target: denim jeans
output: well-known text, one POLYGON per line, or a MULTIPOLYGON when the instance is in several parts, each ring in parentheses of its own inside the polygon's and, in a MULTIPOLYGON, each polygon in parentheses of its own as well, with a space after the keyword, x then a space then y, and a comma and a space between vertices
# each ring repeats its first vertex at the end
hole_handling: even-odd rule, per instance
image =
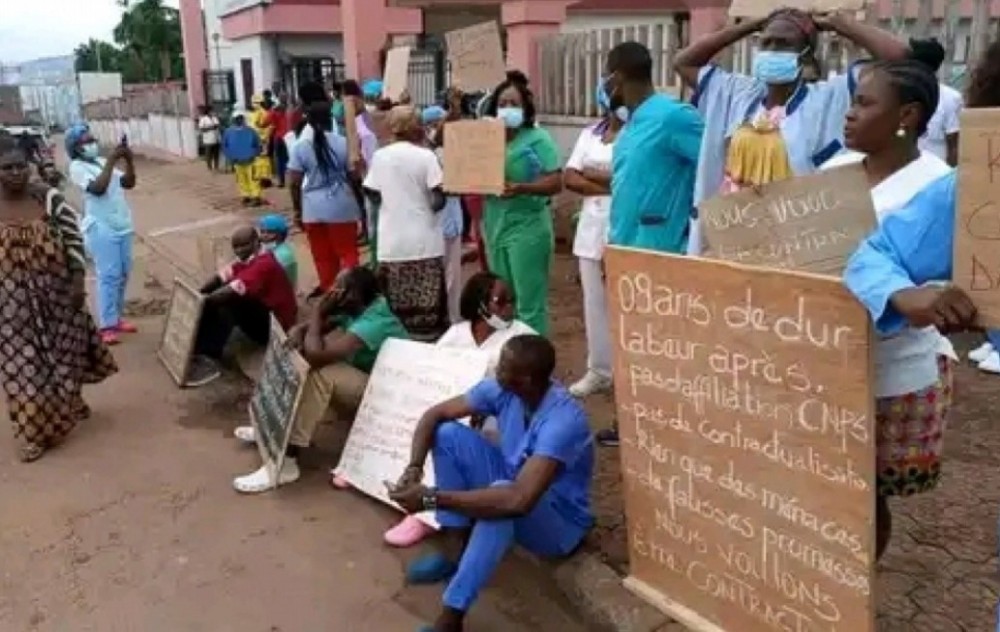
POLYGON ((127 282, 132 266, 132 252, 133 234, 119 234, 98 222, 94 222, 84 232, 85 246, 95 264, 97 296, 98 320, 100 329, 108 329, 118 325, 124 307, 127 282))
POLYGON ((995 350, 1000 350, 1000 330, 987 330, 987 339, 993 346, 995 350))

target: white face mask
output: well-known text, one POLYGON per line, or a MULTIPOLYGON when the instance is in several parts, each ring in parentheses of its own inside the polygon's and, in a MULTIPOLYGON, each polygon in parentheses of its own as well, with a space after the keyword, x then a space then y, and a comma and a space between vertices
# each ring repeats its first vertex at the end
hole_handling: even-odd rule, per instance
POLYGON ((502 331, 509 329, 512 325, 512 321, 507 321, 494 314, 487 313, 484 309, 485 319, 486 323, 495 330, 502 331))
POLYGON ((81 150, 82 156, 87 159, 96 159, 99 155, 99 144, 95 142, 91 142, 84 145, 81 150))

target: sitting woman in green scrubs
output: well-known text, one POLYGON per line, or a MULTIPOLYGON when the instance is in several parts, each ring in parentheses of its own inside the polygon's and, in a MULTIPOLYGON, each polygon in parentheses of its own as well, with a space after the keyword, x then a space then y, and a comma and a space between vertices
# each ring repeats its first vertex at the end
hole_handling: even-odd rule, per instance
POLYGON ((517 72, 512 74, 493 91, 494 97, 483 114, 501 119, 505 125, 507 141, 505 164, 506 189, 503 196, 487 196, 483 223, 489 268, 513 289, 516 300, 517 317, 542 335, 548 335, 548 305, 549 273, 554 244, 553 222, 548 198, 562 190, 561 163, 557 146, 548 132, 536 126, 533 95, 517 72))

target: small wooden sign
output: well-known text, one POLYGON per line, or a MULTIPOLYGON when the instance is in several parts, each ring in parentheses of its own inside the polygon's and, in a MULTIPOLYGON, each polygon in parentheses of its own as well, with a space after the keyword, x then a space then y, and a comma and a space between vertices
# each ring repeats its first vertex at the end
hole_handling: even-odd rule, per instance
POLYGON ((196 238, 196 244, 198 251, 199 263, 201 270, 207 277, 218 273, 220 269, 232 262, 233 256, 230 235, 203 235, 196 238))
POLYGON ((733 0, 730 6, 729 15, 733 17, 756 18, 767 17, 775 11, 784 8, 795 8, 806 13, 821 14, 840 12, 859 12, 865 8, 865 0, 733 0))
POLYGON ((194 349, 204 302, 204 298, 201 293, 177 277, 174 284, 160 345, 157 355, 175 382, 182 387, 186 384, 190 362, 194 349))
POLYGON ((258 448, 265 464, 271 469, 272 479, 276 484, 282 466, 291 431, 305 387, 309 366, 296 350, 287 345, 287 336, 279 323, 272 315, 270 335, 260 374, 249 404, 249 413, 256 432, 258 448))
POLYGON ((494 20, 462 29, 446 32, 446 43, 451 70, 452 84, 467 93, 479 91, 490 91, 506 79, 506 66, 504 61, 502 44, 498 27, 494 20))
POLYGON ((403 95, 408 89, 409 66, 411 51, 409 46, 391 48, 387 54, 382 96, 394 103, 399 103, 403 95))
POLYGON ((443 164, 444 168, 444 190, 450 193, 501 195, 505 190, 505 167, 506 145, 505 129, 502 122, 489 119, 449 121, 444 126, 443 164))
POLYGON ((1000 329, 1000 108, 962 110, 960 123, 962 137, 959 146, 959 161, 953 255, 953 282, 967 292, 977 307, 981 326, 1000 329))
MULTIPOLYGON (((408 340, 390 339, 383 345, 371 374, 360 406, 336 471, 360 491, 385 503, 395 506, 389 499, 383 481, 397 481, 409 463, 413 434, 420 417, 428 408, 448 399, 463 394, 486 376, 489 355, 482 351, 439 346, 408 340)), ((433 465, 429 457, 425 465, 424 484, 434 485, 433 465)), ((418 516, 427 523, 437 526, 430 513, 418 516)))
POLYGON ((847 260, 861 242, 878 224, 867 178, 862 165, 850 165, 764 185, 757 190, 749 189, 704 201, 699 207, 700 230, 706 247, 703 256, 748 264, 840 276, 847 260))
POLYGON ((781 631, 874 632, 875 425, 869 315, 836 278, 613 247, 606 251, 608 303, 614 349, 615 401, 619 416, 620 445, 630 564, 626 586, 692 630, 703 632, 772 632, 781 631))

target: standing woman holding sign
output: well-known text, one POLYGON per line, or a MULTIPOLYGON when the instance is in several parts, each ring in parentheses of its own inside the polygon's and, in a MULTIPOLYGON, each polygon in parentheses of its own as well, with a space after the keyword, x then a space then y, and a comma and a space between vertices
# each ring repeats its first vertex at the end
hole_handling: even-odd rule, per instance
MULTIPOLYGON (((819 31, 833 32, 869 52, 877 59, 903 60, 911 53, 909 47, 889 33, 839 14, 827 17, 812 16, 794 9, 781 9, 762 19, 749 19, 706 36, 677 53, 676 67, 684 82, 696 91, 692 101, 704 117, 705 127, 694 191, 694 205, 715 196, 812 172, 842 149, 843 121, 857 82, 858 64, 851 66, 846 74, 812 84, 803 80, 802 69, 816 57, 819 31), (753 59, 753 76, 736 75, 712 63, 713 58, 724 49, 759 32, 759 48, 753 59)), ((696 221, 687 248, 693 254, 700 253, 701 243, 696 221)))
POLYGON ((536 125, 534 100, 531 91, 518 77, 519 73, 510 77, 491 93, 496 97, 489 103, 485 115, 500 118, 506 128, 505 178, 507 182, 504 195, 487 197, 485 208, 484 228, 489 268, 513 288, 517 301, 517 317, 544 336, 549 332, 548 309, 549 272, 554 245, 554 235, 549 198, 562 190, 563 184, 558 148, 549 133, 536 125))
POLYGON ((582 131, 564 170, 564 181, 567 189, 584 196, 580 218, 576 228, 573 252, 578 258, 584 299, 584 312, 588 349, 587 374, 568 389, 577 398, 609 390, 611 386, 611 356, 602 260, 608 238, 611 189, 612 148, 623 123, 622 117, 612 111, 604 80, 597 87, 596 99, 604 118, 599 123, 582 131))
MULTIPOLYGON (((891 515, 888 504, 888 496, 907 496, 936 488, 939 478, 943 435, 952 403, 952 362, 957 361, 952 344, 933 327, 906 327, 877 339, 875 346, 877 517, 877 555, 882 555, 891 531, 891 515)), ((948 164, 930 152, 922 152, 918 145, 938 105, 939 94, 937 77, 919 61, 908 61, 874 63, 862 71, 851 108, 846 117, 844 136, 849 151, 826 163, 823 169, 860 162, 868 176, 874 205, 880 222, 904 206, 929 184, 952 171, 948 164)))

